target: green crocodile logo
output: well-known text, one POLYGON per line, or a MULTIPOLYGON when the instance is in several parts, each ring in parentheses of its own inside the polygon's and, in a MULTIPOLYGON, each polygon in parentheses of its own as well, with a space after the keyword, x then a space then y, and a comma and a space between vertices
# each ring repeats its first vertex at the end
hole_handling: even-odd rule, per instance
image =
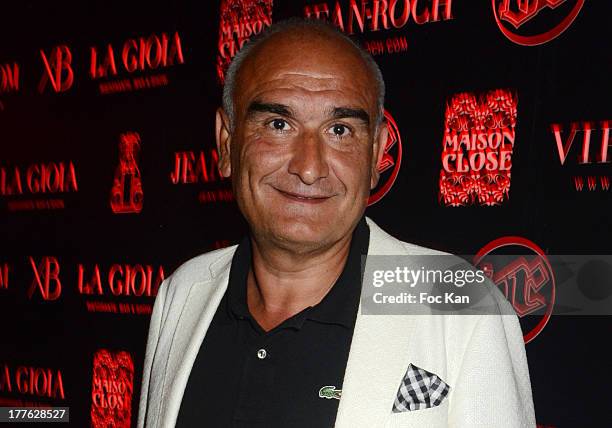
POLYGON ((340 400, 342 390, 336 389, 335 386, 323 386, 319 391, 319 397, 321 398, 332 399, 336 399, 340 400))

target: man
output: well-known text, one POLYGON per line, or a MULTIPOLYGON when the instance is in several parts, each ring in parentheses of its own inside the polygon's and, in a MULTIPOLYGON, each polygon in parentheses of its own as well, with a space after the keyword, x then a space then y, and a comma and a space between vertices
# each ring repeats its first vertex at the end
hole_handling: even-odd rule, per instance
POLYGON ((414 427, 533 427, 535 423, 528 371, 521 331, 515 315, 448 316, 368 315, 360 314, 361 255, 423 255, 437 252, 395 240, 364 215, 370 190, 376 186, 379 176, 377 169, 388 134, 383 118, 384 83, 375 62, 346 36, 319 22, 290 21, 276 25, 241 49, 227 72, 223 106, 217 111, 216 134, 221 174, 232 178, 233 190, 239 207, 250 227, 250 235, 238 245, 201 255, 180 266, 161 286, 153 310, 145 359, 138 426, 155 427, 414 427))

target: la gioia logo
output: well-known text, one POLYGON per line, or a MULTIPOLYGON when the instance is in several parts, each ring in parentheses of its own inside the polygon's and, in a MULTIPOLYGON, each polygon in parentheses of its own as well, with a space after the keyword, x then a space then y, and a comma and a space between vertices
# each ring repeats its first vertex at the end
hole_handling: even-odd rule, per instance
POLYGON ((111 191, 110 202, 111 208, 114 213, 140 213, 143 206, 143 190, 140 171, 138 165, 138 157, 140 149, 140 137, 138 133, 134 132, 128 132, 120 135, 119 152, 119 162, 117 166, 111 191))
POLYGON ((121 47, 108 43, 103 49, 95 46, 90 47, 89 77, 95 81, 99 81, 99 93, 104 94, 137 90, 168 85, 169 81, 168 75, 163 71, 175 66, 185 63, 181 38, 177 31, 172 35, 163 32, 159 34, 153 34, 147 37, 132 38, 124 41, 121 47), (138 76, 131 77, 134 73, 142 73, 138 76))
MULTIPOLYGON (((103 47, 91 46, 89 50, 89 77, 94 81, 99 82, 99 93, 104 94, 136 90, 167 85, 169 81, 167 74, 160 71, 185 63, 181 38, 178 32, 171 34, 164 32, 156 34, 127 39, 121 46, 115 46, 109 42, 103 47), (141 73, 139 76, 131 77, 134 73, 141 73)), ((52 92, 59 93, 68 91, 73 87, 75 80, 75 65, 72 60, 78 57, 68 44, 56 45, 50 49, 39 49, 43 70, 38 86, 39 93, 52 92)), ((0 67, 4 75, 0 90, 4 86, 11 88, 16 88, 18 67, 11 68, 0 67)))
POLYGON ((397 177, 401 165, 402 153, 402 143, 400 133, 397 124, 389 112, 385 110, 384 115, 388 131, 388 137, 385 146, 384 153, 378 165, 378 170, 380 177, 378 184, 371 192, 368 202, 368 206, 373 205, 384 197, 392 187, 397 177))
POLYGON ((273 0, 222 0, 220 7, 220 19, 217 60, 216 65, 219 81, 223 83, 225 73, 232 59, 244 44, 253 36, 259 33, 272 24, 272 14, 273 0))
POLYGON ((492 0, 493 11, 496 22, 500 30, 508 39, 517 44, 527 46, 533 46, 542 44, 554 39, 564 32, 573 23, 584 4, 584 0, 492 0))
POLYGON ((60 369, 22 365, 16 367, 12 367, 7 364, 2 364, 0 367, 0 393, 11 395, 25 395, 29 398, 40 399, 65 400, 66 396, 64 390, 62 374, 60 369))
POLYGON ((120 428, 130 428, 133 388, 134 366, 131 355, 125 351, 113 352, 102 348, 94 354, 93 368, 91 418, 91 426, 95 428, 105 428, 109 427, 120 428))
POLYGON ((524 334, 524 340, 527 344, 540 334, 550 319, 555 301, 555 275, 547 256, 539 246, 526 238, 514 236, 508 236, 494 240, 483 247, 476 255, 473 261, 474 265, 483 271, 502 292, 512 305, 518 317, 524 334))
POLYGON ((65 201, 69 193, 76 193, 78 190, 77 169, 73 161, 46 161, 33 163, 26 166, 14 166, 10 167, 0 166, 0 201, 6 198, 8 211, 31 210, 64 209, 65 201))
POLYGON ((451 97, 447 104, 445 116, 445 130, 443 139, 442 164, 439 181, 439 201, 446 206, 462 206, 476 204, 486 206, 499 205, 508 199, 510 187, 511 158, 515 141, 515 129, 517 117, 517 96, 508 90, 498 89, 481 94, 461 93, 451 97))

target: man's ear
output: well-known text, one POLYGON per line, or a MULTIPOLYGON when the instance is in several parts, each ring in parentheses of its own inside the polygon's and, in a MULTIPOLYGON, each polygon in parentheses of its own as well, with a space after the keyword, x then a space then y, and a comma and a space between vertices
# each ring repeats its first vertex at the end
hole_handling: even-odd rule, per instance
POLYGON ((231 145, 231 135, 229 119, 223 108, 219 107, 216 112, 216 116, 215 133, 217 149, 219 156, 219 169, 222 176, 227 178, 231 176, 231 153, 230 149, 231 145))
POLYGON ((371 190, 377 186, 380 176, 379 172, 378 167, 381 161, 385 151, 385 147, 387 143, 388 135, 388 130, 386 120, 383 119, 379 125, 374 141, 372 148, 371 180, 370 187, 371 190))

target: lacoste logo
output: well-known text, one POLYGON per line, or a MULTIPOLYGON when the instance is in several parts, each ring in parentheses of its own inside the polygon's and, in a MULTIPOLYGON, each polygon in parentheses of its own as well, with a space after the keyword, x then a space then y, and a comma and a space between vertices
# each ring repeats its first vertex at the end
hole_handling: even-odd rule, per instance
POLYGON ((342 390, 334 388, 336 387, 334 386, 323 386, 319 391, 319 398, 334 399, 340 400, 342 390))

